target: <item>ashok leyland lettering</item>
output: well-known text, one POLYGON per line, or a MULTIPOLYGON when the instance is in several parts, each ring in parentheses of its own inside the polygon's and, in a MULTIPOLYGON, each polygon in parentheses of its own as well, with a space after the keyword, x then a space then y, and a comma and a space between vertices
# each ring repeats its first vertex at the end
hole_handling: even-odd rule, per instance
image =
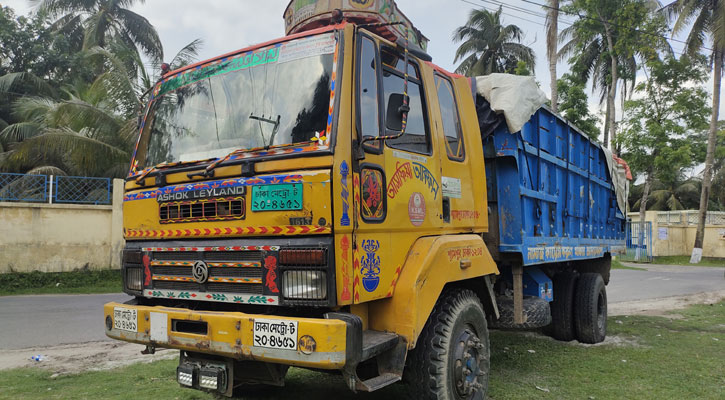
MULTIPOLYGON (((284 14, 288 36, 164 74, 154 88, 140 124, 140 135, 124 190, 123 290, 134 297, 129 302, 104 305, 107 336, 145 345, 148 353, 164 347, 181 351, 176 380, 183 386, 230 396, 254 384, 282 385, 289 366, 337 371, 352 391, 373 391, 406 378, 412 394, 422 398, 484 398, 487 390, 489 367, 488 327, 535 328, 550 325, 555 339, 601 342, 606 332, 606 292, 611 256, 624 245, 624 214, 617 203, 616 174, 605 150, 537 102, 521 121, 491 112, 486 80, 465 78, 436 67, 425 52, 427 40, 390 0, 341 1, 292 0, 284 14)), ((495 82, 505 87, 510 78, 502 76, 495 82)))

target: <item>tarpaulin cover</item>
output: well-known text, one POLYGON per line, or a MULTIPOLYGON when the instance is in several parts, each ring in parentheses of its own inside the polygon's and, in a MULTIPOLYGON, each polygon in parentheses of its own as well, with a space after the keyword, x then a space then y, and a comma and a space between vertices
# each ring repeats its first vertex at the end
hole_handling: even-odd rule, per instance
POLYGON ((484 97, 490 104, 491 109, 497 113, 503 114, 510 132, 517 132, 527 123, 533 114, 547 101, 547 97, 539 88, 533 76, 522 76, 507 74, 496 73, 488 75, 475 77, 477 93, 484 97))

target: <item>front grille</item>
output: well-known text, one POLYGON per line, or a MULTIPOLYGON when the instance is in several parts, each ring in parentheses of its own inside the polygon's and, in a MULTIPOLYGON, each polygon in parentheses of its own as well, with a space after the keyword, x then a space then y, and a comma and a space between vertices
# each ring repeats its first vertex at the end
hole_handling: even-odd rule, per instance
POLYGON ((243 219, 245 216, 245 202, 244 197, 229 197, 225 198, 206 199, 189 201, 159 203, 159 221, 163 224, 185 222, 194 222, 211 221, 243 219))
POLYGON ((244 251, 156 251, 149 253, 152 286, 147 289, 170 290, 195 292, 226 293, 248 295, 260 295, 264 293, 264 262, 265 252, 258 250, 248 250, 244 251), (207 267, 207 281, 200 283, 194 280, 194 264, 198 261, 204 261, 207 267))

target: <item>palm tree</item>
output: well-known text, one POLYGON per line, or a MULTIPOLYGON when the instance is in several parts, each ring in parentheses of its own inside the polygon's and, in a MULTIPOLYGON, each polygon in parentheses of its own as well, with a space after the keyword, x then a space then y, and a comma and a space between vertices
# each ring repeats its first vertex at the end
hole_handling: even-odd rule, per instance
POLYGON ((560 0, 548 0, 546 8, 547 10, 546 22, 547 56, 549 65, 550 81, 551 105, 552 109, 555 113, 558 112, 558 98, 557 75, 557 64, 558 58, 557 54, 558 46, 558 26, 559 10, 560 0))
POLYGON ((702 253, 706 215, 712 182, 714 157, 717 137, 720 100, 721 80, 723 74, 725 61, 725 0, 676 0, 663 8, 671 16, 677 16, 673 28, 673 36, 691 26, 686 42, 685 51, 689 54, 698 54, 703 48, 707 38, 712 44, 710 55, 714 65, 713 70, 713 90, 711 119, 708 134, 708 140, 699 209, 698 223, 693 250, 690 263, 699 263, 702 253))
MULTIPOLYGON (((696 178, 690 178, 686 179, 681 176, 674 181, 670 182, 666 182, 658 178, 654 178, 651 183, 651 191, 648 195, 651 202, 647 202, 647 210, 668 211, 685 210, 698 203, 697 202, 701 184, 700 180, 696 178)), ((640 208, 642 193, 644 184, 633 188, 630 198, 635 202, 630 209, 636 209, 640 208)))
POLYGON ((136 2, 143 3, 145 0, 30 0, 38 5, 39 12, 58 19, 53 23, 54 29, 70 38, 72 42, 81 45, 84 50, 97 46, 102 47, 114 40, 119 40, 131 49, 138 49, 153 60, 163 60, 163 49, 157 33, 155 29, 146 18, 128 9, 136 2))
MULTIPOLYGON (((128 165, 138 133, 135 118, 145 100, 148 88, 153 86, 160 75, 158 70, 148 73, 142 66, 138 53, 118 42, 112 42, 106 45, 110 50, 98 47, 91 48, 83 52, 88 59, 98 59, 105 66, 104 71, 90 84, 80 82, 64 88, 59 92, 49 93, 47 88, 41 85, 43 80, 31 75, 9 74, 0 78, 0 93, 9 88, 21 78, 38 83, 38 95, 22 97, 13 104, 14 114, 21 122, 9 125, 0 131, 0 170, 19 172, 64 175, 124 177, 128 170, 128 165), (135 78, 137 73, 142 77, 139 81, 135 78)), ((201 42, 198 38, 183 48, 172 60, 172 66, 176 68, 194 62, 201 42)))
POLYGON ((529 47, 520 43, 523 36, 522 30, 516 25, 502 25, 501 17, 502 6, 495 12, 490 12, 484 9, 472 10, 465 25, 457 28, 453 34, 454 42, 464 42, 457 48, 454 63, 463 58, 460 65, 456 68, 456 72, 467 76, 486 75, 499 72, 505 72, 512 73, 517 65, 518 61, 524 61, 532 71, 535 66, 535 56, 533 50, 529 47))
POLYGON ((622 99, 634 91, 638 59, 644 60, 656 56, 656 52, 671 54, 672 50, 666 40, 655 32, 663 27, 661 21, 651 17, 657 3, 652 0, 610 0, 595 2, 575 1, 565 9, 568 14, 580 16, 578 20, 561 32, 559 40, 566 41, 559 52, 559 59, 568 58, 573 65, 573 72, 585 82, 592 80, 592 89, 600 89, 600 102, 606 101, 606 114, 604 132, 604 145, 608 147, 610 140, 614 141, 616 133, 616 108, 615 99, 621 82, 622 99), (619 12, 626 8, 629 12, 619 12))

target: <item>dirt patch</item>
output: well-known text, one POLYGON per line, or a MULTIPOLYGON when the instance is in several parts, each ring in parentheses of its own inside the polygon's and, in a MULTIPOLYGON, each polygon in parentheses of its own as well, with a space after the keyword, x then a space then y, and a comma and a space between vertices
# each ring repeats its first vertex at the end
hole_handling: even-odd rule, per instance
POLYGON ((675 310, 682 309, 695 304, 713 304, 722 301, 725 297, 725 290, 709 292, 687 295, 633 301, 617 303, 612 303, 608 305, 608 313, 610 316, 623 315, 636 315, 661 316, 676 319, 679 315, 670 313, 671 310, 675 310))
POLYGON ((138 344, 115 341, 94 342, 46 347, 19 349, 3 350, 0 356, 0 370, 25 367, 37 367, 47 369, 56 374, 72 374, 86 371, 110 369, 135 363, 142 362, 146 363, 164 359, 170 359, 178 356, 178 351, 160 349, 153 355, 142 355, 141 351, 146 347, 138 344), (42 361, 35 361, 30 358, 38 355, 42 356, 42 361))

